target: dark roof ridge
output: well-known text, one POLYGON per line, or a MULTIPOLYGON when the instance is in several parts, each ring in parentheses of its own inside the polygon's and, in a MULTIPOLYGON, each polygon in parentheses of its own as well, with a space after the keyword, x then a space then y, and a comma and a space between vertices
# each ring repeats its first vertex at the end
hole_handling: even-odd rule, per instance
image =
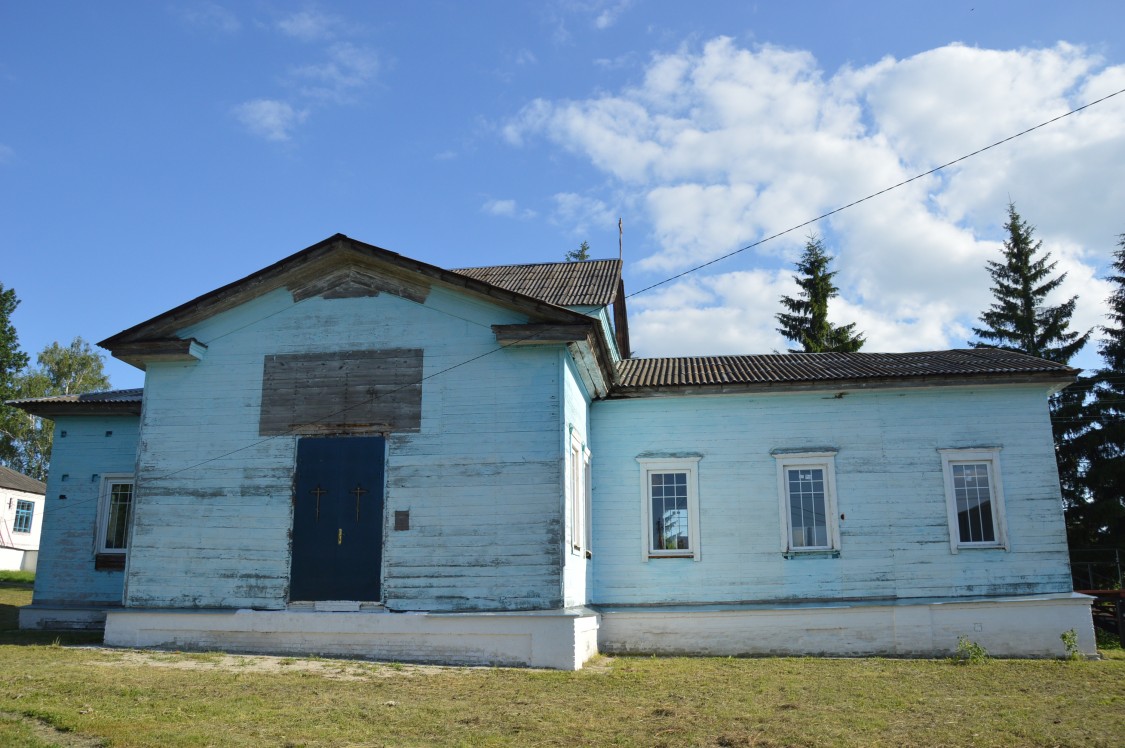
POLYGON ((582 263, 607 262, 611 262, 618 263, 623 261, 618 258, 593 258, 588 260, 578 261, 549 261, 529 263, 512 263, 496 264, 476 266, 469 266, 458 268, 448 268, 453 272, 460 272, 466 270, 478 270, 488 268, 502 268, 531 267, 553 265, 578 265, 582 263))

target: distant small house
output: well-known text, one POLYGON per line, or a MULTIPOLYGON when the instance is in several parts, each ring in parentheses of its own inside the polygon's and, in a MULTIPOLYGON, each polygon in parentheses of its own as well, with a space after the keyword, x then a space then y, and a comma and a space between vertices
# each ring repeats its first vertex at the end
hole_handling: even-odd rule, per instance
POLYGON ((1077 371, 1048 361, 998 350, 632 358, 620 260, 446 270, 338 235, 102 341, 111 354, 145 371, 144 389, 25 401, 17 406, 55 421, 55 443, 47 494, 50 516, 32 605, 20 611, 23 627, 104 626, 108 644, 335 654, 427 662, 502 663, 577 669, 594 653, 945 655, 965 636, 999 655, 1062 655, 1061 632, 1075 628, 1082 650, 1094 651, 1088 597, 1073 594, 1047 397, 1073 380, 1077 371))
POLYGON ((0 465, 0 570, 36 571, 40 541, 46 485, 42 482, 0 465))

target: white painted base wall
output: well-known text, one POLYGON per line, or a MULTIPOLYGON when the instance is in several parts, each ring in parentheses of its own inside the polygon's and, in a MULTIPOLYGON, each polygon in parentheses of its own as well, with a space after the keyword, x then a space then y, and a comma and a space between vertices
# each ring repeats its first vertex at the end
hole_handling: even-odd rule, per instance
POLYGON ((106 620, 105 643, 114 646, 221 650, 278 654, 313 654, 358 657, 381 660, 449 664, 523 666, 576 670, 597 652, 598 614, 584 609, 522 613, 394 613, 383 610, 335 612, 313 610, 245 611, 122 610, 111 611, 106 620))
POLYGON ((29 550, 6 547, 0 548, 0 570, 27 571, 35 572, 37 563, 38 550, 29 550))
POLYGON ((1092 598, 1074 593, 981 599, 897 601, 893 603, 797 603, 788 605, 697 606, 601 608, 600 651, 611 654, 646 653, 669 655, 789 655, 945 657, 955 654, 959 637, 964 636, 987 649, 990 655, 1008 657, 1062 657, 1066 652, 1059 635, 1074 628, 1082 653, 1097 653, 1090 610, 1092 598))
POLYGON ((19 608, 19 629, 62 630, 98 630, 104 626, 107 612, 106 608, 93 607, 37 605, 33 604, 19 608))

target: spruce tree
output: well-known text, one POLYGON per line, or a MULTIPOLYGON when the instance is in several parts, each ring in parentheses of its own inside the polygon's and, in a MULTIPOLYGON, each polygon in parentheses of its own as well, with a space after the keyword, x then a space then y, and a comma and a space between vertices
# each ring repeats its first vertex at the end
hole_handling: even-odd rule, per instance
MULTIPOLYGON (((1002 261, 989 261, 987 267, 993 282, 992 291, 995 301, 980 317, 983 326, 972 330, 981 339, 970 343, 975 348, 996 348, 1019 352, 1065 364, 1087 343, 1092 331, 1082 334, 1068 329, 1078 297, 1074 297, 1056 306, 1047 305, 1046 297, 1064 282, 1066 274, 1053 275, 1057 262, 1050 262, 1050 253, 1042 253, 1042 241, 1034 239, 1034 228, 1021 218, 1013 204, 1008 204, 1008 221, 1004 227, 1009 236, 1004 243, 1002 261)), ((1091 426, 1085 404, 1090 382, 1081 380, 1051 397, 1050 405, 1051 420, 1063 502, 1068 514, 1085 501, 1083 477, 1085 459, 1082 438, 1091 426)))
POLYGON ((1099 347, 1104 365, 1093 377, 1091 397, 1086 407, 1089 425, 1076 440, 1085 469, 1082 483, 1085 490, 1080 500, 1068 509, 1068 528, 1072 547, 1093 547, 1116 548, 1125 547, 1125 421, 1125 234, 1121 234, 1114 256, 1113 273, 1108 279, 1115 287, 1108 300, 1110 324, 1102 328, 1106 336, 1099 347))
POLYGON ((568 251, 565 255, 565 260, 568 262, 583 262, 590 259, 590 247, 587 241, 583 241, 577 250, 568 251))
POLYGON ((1088 342, 1090 331, 1083 334, 1068 330, 1077 297, 1056 306, 1046 305, 1046 297, 1064 281, 1066 274, 1051 277, 1057 262, 1050 262, 1049 252, 1040 257, 1042 242, 1034 240, 1034 228, 1021 219, 1012 203, 1008 207, 1007 239, 1003 246, 1003 262, 988 261, 988 269, 993 281, 992 291, 995 301, 979 318, 984 326, 972 330, 981 340, 972 343, 973 347, 989 347, 1021 352, 1064 364, 1088 342))
POLYGON ((11 315, 20 303, 13 289, 6 289, 0 283, 0 464, 9 465, 16 452, 16 446, 10 433, 12 423, 19 419, 23 413, 4 404, 6 400, 17 398, 19 391, 20 374, 28 362, 28 356, 20 349, 16 331, 11 321, 11 315))
POLYGON ((865 339, 863 335, 855 332, 855 323, 839 326, 831 324, 827 319, 829 299, 838 296, 838 288, 831 282, 837 271, 828 270, 833 258, 825 252, 821 239, 815 235, 809 237, 804 252, 795 267, 800 274, 793 276, 801 290, 797 298, 782 296, 781 303, 788 312, 780 312, 775 316, 781 326, 776 330, 791 341, 801 345, 804 352, 856 352, 863 346, 865 339))

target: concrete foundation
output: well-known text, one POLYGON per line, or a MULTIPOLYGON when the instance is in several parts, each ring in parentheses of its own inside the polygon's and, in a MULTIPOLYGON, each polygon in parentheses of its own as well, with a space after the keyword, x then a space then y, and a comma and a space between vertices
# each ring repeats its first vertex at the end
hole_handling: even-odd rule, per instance
POLYGON ((859 602, 646 607, 603 607, 598 647, 605 654, 649 653, 668 655, 793 655, 943 657, 955 654, 959 637, 963 636, 987 649, 991 655, 1006 657, 1062 657, 1066 652, 1059 635, 1071 629, 1076 631, 1081 652, 1089 655, 1097 653, 1090 611, 1091 597, 1074 593, 1019 597, 939 599, 859 602))
POLYGON ((598 615, 586 609, 512 613, 396 613, 380 610, 331 612, 321 609, 274 611, 236 610, 204 611, 122 609, 111 612, 106 619, 105 643, 115 646, 218 650, 277 654, 345 656, 394 661, 470 665, 526 666, 577 671, 597 651, 598 615))
POLYGON ((107 611, 118 608, 32 604, 19 608, 19 629, 60 630, 100 630, 105 626, 107 611))

